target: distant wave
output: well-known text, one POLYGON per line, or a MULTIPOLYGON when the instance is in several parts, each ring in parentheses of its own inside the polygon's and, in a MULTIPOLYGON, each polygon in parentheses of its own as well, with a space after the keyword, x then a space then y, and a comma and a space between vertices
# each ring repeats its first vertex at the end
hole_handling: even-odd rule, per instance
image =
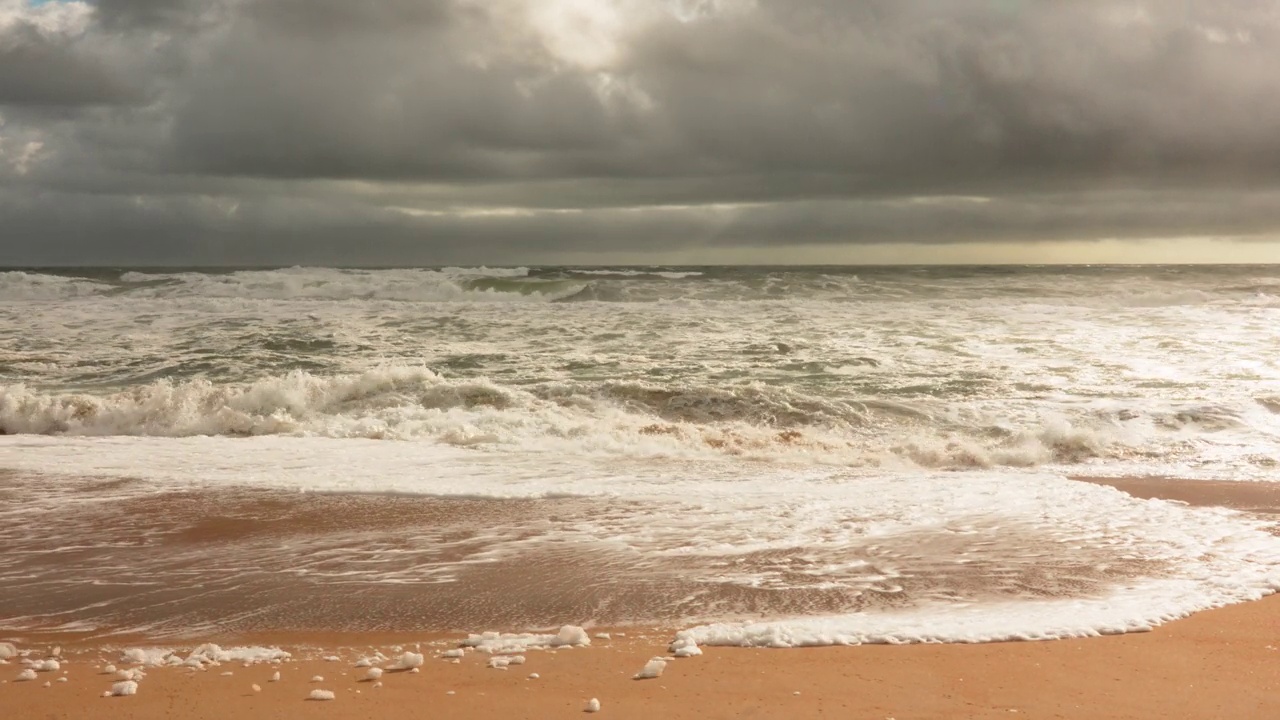
POLYGON ((56 302, 108 296, 144 299, 183 299, 194 298, 295 301, 395 301, 432 303, 475 302, 646 302, 672 300, 747 302, 869 302, 985 302, 995 299, 1031 306, 1072 306, 1111 309, 1225 305, 1278 306, 1280 301, 1264 278, 1246 278, 1247 283, 1215 281, 1200 287, 1136 276, 1098 290, 1097 278, 1024 272, 1008 274, 995 283, 987 276, 969 277, 961 270, 952 277, 918 277, 909 271, 856 274, 824 270, 718 268, 713 270, 672 270, 633 268, 539 268, 341 269, 317 267, 296 267, 270 270, 91 273, 86 276, 28 271, 0 272, 0 302, 56 302))
POLYGON ((634 278, 655 277, 672 280, 677 280, 704 276, 704 272, 694 271, 672 271, 650 270, 618 269, 607 269, 589 270, 573 269, 572 273, 578 275, 613 277, 630 277, 634 278))
POLYGON ((398 270, 350 270, 323 268, 291 268, 287 269, 220 273, 204 272, 156 273, 133 271, 122 273, 115 282, 102 279, 15 271, 0 273, 0 301, 51 301, 117 295, 153 299, 178 298, 227 298, 273 300, 379 300, 433 302, 502 302, 547 301, 581 292, 587 282, 529 278, 529 269, 449 268, 437 270, 412 269, 398 270))

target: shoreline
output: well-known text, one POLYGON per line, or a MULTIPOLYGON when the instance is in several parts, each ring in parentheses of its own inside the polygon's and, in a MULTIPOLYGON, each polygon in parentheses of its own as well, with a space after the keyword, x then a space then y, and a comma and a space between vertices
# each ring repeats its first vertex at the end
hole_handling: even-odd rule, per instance
MULTIPOLYGON (((278 644, 296 656, 278 665, 228 662, 201 672, 185 667, 148 668, 135 696, 103 698, 115 678, 99 669, 109 662, 123 669, 118 648, 70 644, 60 650, 68 681, 42 685, 62 673, 41 673, 35 682, 13 682, 22 666, 15 662, 0 667, 0 703, 15 717, 68 718, 190 718, 257 717, 410 718, 440 712, 459 718, 539 718, 577 716, 590 698, 598 698, 610 718, 850 717, 855 718, 1162 718, 1266 717, 1280 705, 1280 596, 1206 611, 1144 633, 1071 640, 974 644, 878 645, 793 649, 705 648, 703 656, 671 660, 659 679, 632 680, 651 657, 667 654, 668 631, 631 629, 583 648, 525 651, 525 664, 500 671, 486 666, 489 654, 469 652, 455 664, 438 656, 464 639, 459 635, 289 633, 277 636, 262 634, 240 640, 278 644), (425 656, 419 673, 385 673, 375 686, 354 663, 377 648, 392 656, 393 642, 425 656), (335 692, 335 701, 318 702, 305 699, 317 687, 335 692), (278 670, 281 682, 269 681, 278 670)), ((50 646, 23 645, 42 657, 50 646)))
MULTIPOLYGON (((26 682, 15 681, 23 666, 17 658, 0 667, 0 704, 15 717, 68 718, 288 718, 319 714, 335 718, 410 718, 439 713, 461 718, 540 718, 577 716, 590 698, 599 698, 602 713, 619 718, 972 718, 1262 718, 1280 709, 1280 595, 1200 612, 1145 632, 1077 639, 960 644, 871 645, 770 649, 705 647, 703 656, 670 660, 659 679, 632 680, 651 657, 668 655, 677 626, 591 627, 587 633, 609 632, 609 640, 593 639, 590 647, 524 651, 525 664, 500 671, 486 666, 489 654, 469 652, 456 664, 438 657, 464 640, 465 633, 381 631, 364 632, 300 631, 197 632, 194 637, 151 637, 104 631, 0 630, 0 641, 11 641, 41 661, 60 645, 61 668, 26 682), (184 667, 147 668, 134 697, 101 697, 118 678, 101 670, 108 663, 126 669, 120 653, 127 647, 193 648, 205 642, 282 648, 294 656, 280 665, 227 662, 199 671, 184 667), (420 672, 387 673, 377 681, 360 682, 366 670, 354 664, 377 650, 392 658, 398 647, 425 655, 420 672), (315 688, 335 692, 333 701, 306 700, 315 688)), ((1259 484, 1141 478, 1078 478, 1134 495, 1268 515, 1280 512, 1280 488, 1259 484)))

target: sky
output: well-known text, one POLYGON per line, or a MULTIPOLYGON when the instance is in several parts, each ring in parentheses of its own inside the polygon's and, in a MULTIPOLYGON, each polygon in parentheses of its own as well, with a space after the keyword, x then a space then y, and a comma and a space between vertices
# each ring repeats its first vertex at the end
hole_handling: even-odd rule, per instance
POLYGON ((364 265, 527 264, 1280 262, 1280 4, 1271 0, 213 0, 0 0, 0 265, 364 265))

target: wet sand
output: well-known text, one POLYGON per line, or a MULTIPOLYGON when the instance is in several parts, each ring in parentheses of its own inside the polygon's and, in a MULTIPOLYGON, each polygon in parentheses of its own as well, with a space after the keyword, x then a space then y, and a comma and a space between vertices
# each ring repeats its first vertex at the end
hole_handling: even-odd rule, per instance
MULTIPOLYGON (((873 646, 787 650, 707 648, 704 656, 672 661, 661 679, 638 681, 630 679, 650 657, 664 653, 675 628, 625 629, 626 636, 571 650, 527 652, 528 664, 504 672, 484 667, 485 656, 471 653, 457 666, 433 657, 463 637, 452 633, 220 632, 210 627, 197 639, 160 641, 163 645, 189 648, 205 640, 223 644, 280 645, 304 659, 338 654, 342 662, 307 659, 281 665, 282 682, 267 682, 275 667, 228 664, 202 672, 174 669, 152 669, 134 697, 102 698, 112 679, 94 668, 119 660, 119 647, 150 644, 145 637, 3 630, 0 636, 41 655, 61 643, 69 682, 41 686, 57 676, 43 673, 34 682, 13 682, 22 667, 15 663, 0 667, 0 706, 12 717, 69 718, 213 718, 376 717, 543 718, 579 715, 588 697, 600 698, 605 716, 625 718, 1082 718, 1266 718, 1280 716, 1280 597, 1204 612, 1146 633, 1078 640, 976 645, 873 646), (429 657, 420 674, 387 674, 380 689, 357 681, 364 671, 352 666, 369 648, 423 643, 429 657), (317 686, 336 692, 334 702, 316 702, 303 699, 317 686), (313 674, 326 676, 326 683, 308 683, 313 674)), ((1270 514, 1280 510, 1280 493, 1265 485, 1150 479, 1092 480, 1138 495, 1270 514)), ((217 536, 225 529, 212 522, 205 528, 217 536)))

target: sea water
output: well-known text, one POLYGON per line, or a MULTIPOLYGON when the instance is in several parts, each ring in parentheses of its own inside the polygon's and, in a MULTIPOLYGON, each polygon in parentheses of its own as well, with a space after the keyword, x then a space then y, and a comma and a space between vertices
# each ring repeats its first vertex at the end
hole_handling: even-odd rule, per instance
POLYGON ((244 579, 248 565, 286 574, 321 593, 355 586, 373 606, 383 597, 460 600, 489 587, 484 604, 519 603, 520 583, 494 590, 484 568, 539 565, 592 603, 548 600, 518 620, 551 624, 627 621, 692 625, 696 642, 771 645, 1046 638, 1143 629, 1199 609, 1258 597, 1280 586, 1280 543, 1266 517, 1129 496, 1074 476, 1152 476, 1270 482, 1280 453, 1280 267, 711 268, 541 268, 188 270, 26 270, 0 273, 0 529, 0 596, 58 592, 96 582, 118 586, 44 615, 25 605, 0 623, 103 622, 91 606, 127 606, 151 582, 181 582, 170 539, 218 511, 201 505, 146 505, 147 497, 222 497, 216 492, 325 493, 326 511, 358 506, 365 520, 289 537, 287 547, 230 545, 202 561, 213 576, 244 579), (440 501, 505 503, 508 510, 458 511, 420 523, 369 519, 372 506, 331 504, 367 495, 440 501), (102 528, 92 542, 67 531, 68 522, 102 528), (167 507, 184 527, 159 522, 167 507))

